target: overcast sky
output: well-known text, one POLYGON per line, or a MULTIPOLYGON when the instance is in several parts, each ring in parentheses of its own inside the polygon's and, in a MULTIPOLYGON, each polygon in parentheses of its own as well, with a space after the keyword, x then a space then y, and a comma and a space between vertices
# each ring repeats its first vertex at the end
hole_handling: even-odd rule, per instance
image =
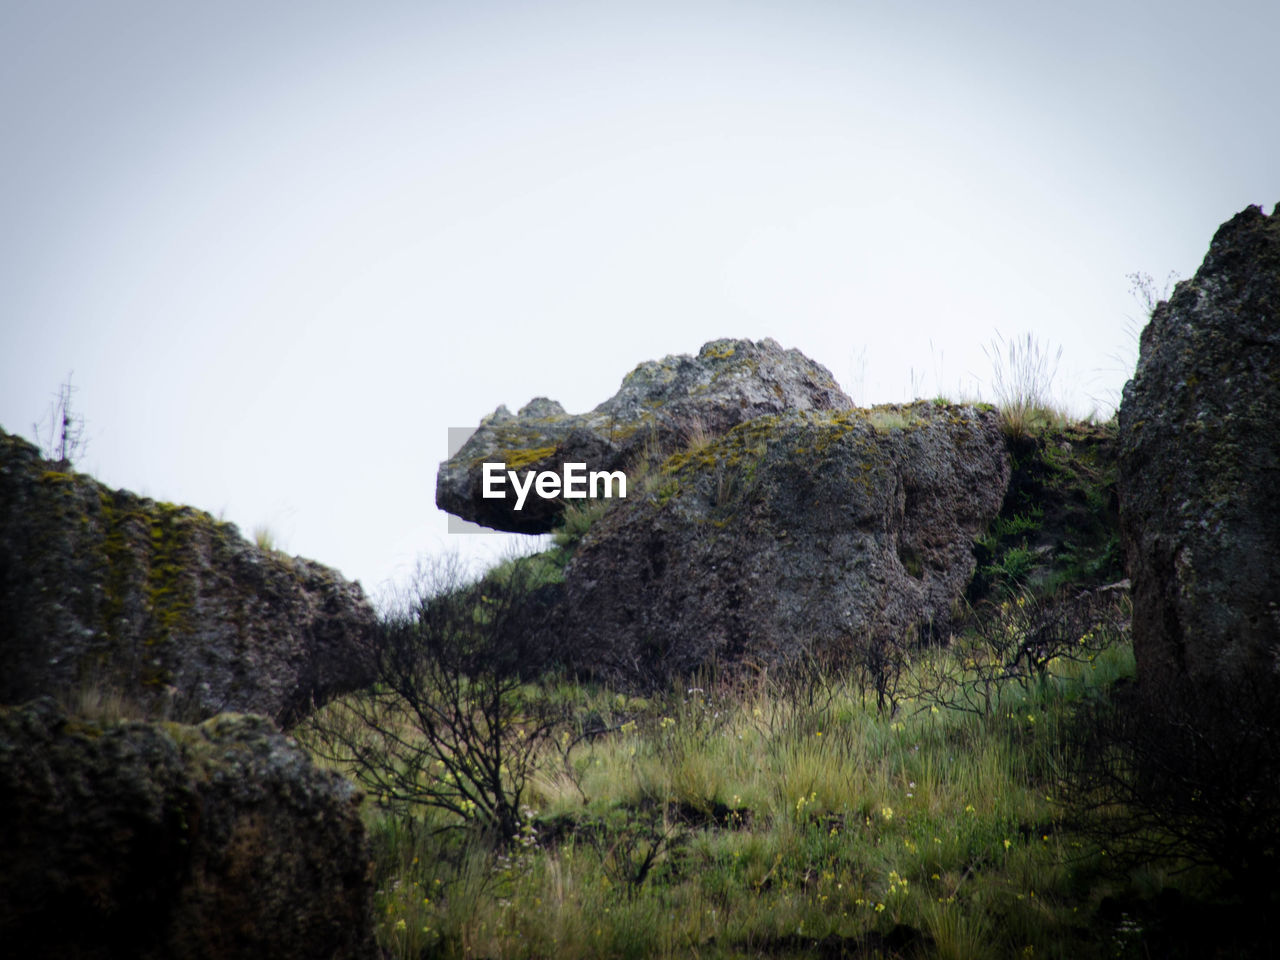
POLYGON ((991 375, 981 348, 997 332, 1063 346, 1060 390, 1079 413, 1114 402, 1134 354, 1125 318, 1140 316, 1125 274, 1191 275, 1217 226, 1246 205, 1280 202, 1280 5, 1273 2, 816 2, 470 3, 111 0, 7 0, 0 20, 0 426, 26 436, 71 370, 90 445, 78 466, 108 484, 219 513, 246 532, 266 523, 287 550, 331 564, 375 593, 425 553, 493 551, 508 538, 450 535, 434 501, 434 477, 451 426, 469 426, 502 402, 514 409, 542 394, 579 413, 607 398, 634 365, 723 336, 773 338, 825 364, 859 403, 971 392, 991 375))

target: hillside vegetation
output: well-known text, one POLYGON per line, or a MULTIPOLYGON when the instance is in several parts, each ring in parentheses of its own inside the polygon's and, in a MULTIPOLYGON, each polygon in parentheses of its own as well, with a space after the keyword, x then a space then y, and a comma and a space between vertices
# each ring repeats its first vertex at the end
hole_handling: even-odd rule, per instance
MULTIPOLYGON (((485 659, 501 640, 511 603, 554 589, 583 538, 609 507, 569 512, 552 550, 495 568, 478 585, 437 584, 393 619, 407 645, 455 668, 451 682, 412 682, 402 654, 380 687, 333 704, 301 731, 317 757, 363 783, 376 861, 380 942, 396 957, 1093 957, 1198 956, 1258 942, 1246 898, 1230 887, 1231 864, 1216 863, 1191 844, 1151 842, 1178 823, 1137 821, 1096 773, 1098 760, 1124 751, 1106 732, 1134 676, 1126 592, 1119 578, 1112 426, 1080 425, 1010 434, 1013 472, 1003 511, 976 547, 979 563, 962 629, 946 641, 797 659, 785 666, 741 666, 677 679, 664 691, 618 689, 485 659)), ((657 466, 644 489, 662 490, 665 466, 657 466)))

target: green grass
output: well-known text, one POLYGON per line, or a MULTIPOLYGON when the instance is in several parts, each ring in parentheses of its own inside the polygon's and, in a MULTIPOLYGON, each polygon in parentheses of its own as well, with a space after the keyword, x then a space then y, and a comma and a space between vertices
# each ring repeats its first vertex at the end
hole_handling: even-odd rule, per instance
POLYGON ((556 547, 568 554, 572 553, 591 527, 606 513, 615 506, 613 500, 602 499, 588 499, 580 503, 567 504, 562 517, 553 535, 553 541, 556 547))
POLYGON ((1132 671, 1131 652, 1118 645, 1086 663, 1060 663, 1041 684, 1006 689, 986 716, 949 709, 924 700, 903 699, 895 716, 879 715, 866 692, 829 677, 805 691, 764 677, 730 687, 699 680, 661 697, 646 699, 564 683, 552 694, 572 701, 580 724, 562 735, 572 750, 548 755, 531 793, 525 832, 510 849, 497 851, 478 837, 435 831, 448 823, 439 812, 411 821, 368 809, 375 845, 380 942, 395 957, 731 957, 839 955, 840 948, 925 957, 1121 956, 1095 916, 1098 899, 1112 889, 1096 870, 1103 854, 1068 829, 1059 789, 1072 702, 1098 694, 1132 671), (609 731, 577 739, 584 728, 609 731))

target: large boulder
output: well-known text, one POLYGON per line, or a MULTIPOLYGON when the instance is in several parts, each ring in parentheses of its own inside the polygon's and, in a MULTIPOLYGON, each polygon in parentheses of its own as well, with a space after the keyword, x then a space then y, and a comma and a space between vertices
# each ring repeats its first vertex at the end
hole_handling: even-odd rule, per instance
POLYGON ((312 703, 368 682, 372 673, 363 655, 377 620, 359 585, 312 561, 261 549, 242 538, 236 528, 195 509, 150 500, 106 486, 43 458, 33 445, 0 430, 0 661, 0 702, 15 703, 43 694, 62 694, 79 687, 108 687, 149 708, 187 719, 202 719, 225 710, 262 713, 282 724, 293 723, 312 703))
POLYGON ((779 663, 804 650, 829 653, 888 649, 949 630, 975 566, 973 543, 1002 507, 1011 467, 994 411, 921 402, 909 406, 763 416, 673 456, 626 503, 614 507, 589 529, 565 571, 562 631, 578 649, 582 665, 618 681, 643 684, 717 663, 779 663))
POLYGON ((334 773, 317 770, 303 752, 262 717, 223 715, 197 726, 69 719, 48 699, 0 710, 0 941, 8 956, 188 960, 243 958, 372 958, 378 956, 373 940, 370 859, 354 788, 334 773))
POLYGON ((456 455, 439 466, 435 498, 439 507, 464 519, 512 532, 539 533, 549 531, 563 512, 563 502, 530 496, 519 511, 513 497, 487 499, 482 496, 482 463, 501 462, 516 471, 560 471, 563 463, 586 463, 588 471, 630 469, 651 451, 682 445, 691 438, 718 436, 738 424, 763 415, 806 410, 848 410, 852 405, 828 371, 796 350, 784 350, 770 338, 760 341, 722 339, 705 344, 696 357, 677 355, 641 364, 625 377, 618 393, 588 413, 571 416, 557 402, 539 397, 513 415, 503 405, 487 417, 456 455))
POLYGON ((1251 206, 1220 227, 1195 278, 1178 284, 1169 300, 1158 305, 1142 335, 1137 372, 1125 388, 1120 414, 1120 495, 1121 525, 1133 589, 1133 635, 1140 678, 1158 692, 1185 680, 1220 686, 1263 678, 1274 689, 1280 678, 1280 510, 1275 502, 1280 474, 1280 206, 1269 216, 1251 206))

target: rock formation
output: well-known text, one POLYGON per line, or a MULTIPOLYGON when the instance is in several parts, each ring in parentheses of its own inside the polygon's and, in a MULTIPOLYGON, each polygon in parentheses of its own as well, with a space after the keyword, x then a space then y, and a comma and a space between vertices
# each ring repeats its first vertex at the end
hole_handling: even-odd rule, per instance
POLYGON ((0 688, 0 702, 14 703, 43 694, 59 694, 79 686, 107 685, 156 711, 198 720, 225 710, 262 713, 288 725, 313 702, 366 683, 370 675, 362 655, 376 618, 359 585, 314 562, 261 549, 243 539, 235 527, 196 510, 153 501, 111 489, 41 458, 36 447, 0 430, 0 688))
POLYGON ((303 752, 262 717, 222 715, 199 726, 69 719, 48 699, 0 710, 0 938, 9 956, 218 960, 233 958, 375 958, 368 848, 358 809, 359 793, 334 773, 316 770, 303 752))
POLYGON ((795 350, 783 350, 775 341, 723 340, 706 343, 696 357, 680 355, 642 363, 626 376, 618 393, 585 415, 570 415, 555 401, 538 397, 513 416, 503 405, 483 420, 475 433, 455 456, 439 466, 435 499, 439 507, 462 518, 502 530, 537 533, 549 531, 564 509, 561 502, 530 497, 520 511, 514 510, 514 498, 486 499, 481 496, 481 463, 503 461, 511 470, 558 471, 565 462, 582 462, 592 471, 626 469, 637 463, 646 447, 670 449, 694 437, 716 437, 738 424, 763 415, 808 410, 848 410, 852 405, 827 370, 795 350))
POLYGON ((1160 691, 1176 680, 1228 683, 1269 676, 1273 691, 1280 682, 1280 513, 1276 501, 1280 469, 1280 206, 1269 217, 1251 206, 1220 227, 1195 278, 1178 284, 1169 300, 1158 305, 1142 335, 1136 376, 1126 385, 1120 415, 1120 523, 1132 580, 1134 643, 1140 678, 1160 691))
POLYGON ((895 645, 947 629, 975 566, 973 543, 1001 507, 1011 468, 994 412, 921 402, 910 406, 758 417, 671 457, 625 502, 608 511, 586 534, 565 572, 562 627, 589 666, 610 678, 639 683, 711 664, 747 661, 764 664, 786 660, 800 650, 852 651, 887 642, 895 645))

